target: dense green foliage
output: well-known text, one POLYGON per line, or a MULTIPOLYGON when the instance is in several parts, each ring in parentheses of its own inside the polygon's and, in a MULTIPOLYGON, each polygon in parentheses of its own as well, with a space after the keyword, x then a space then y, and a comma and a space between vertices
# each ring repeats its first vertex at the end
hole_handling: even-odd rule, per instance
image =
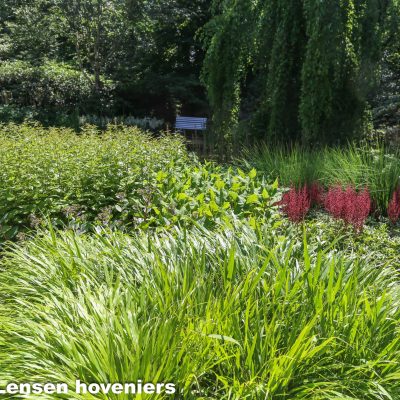
POLYGON ((214 3, 214 18, 207 24, 206 35, 207 51, 204 74, 214 112, 214 121, 221 135, 230 135, 240 141, 242 132, 249 130, 260 139, 300 140, 312 144, 337 142, 362 133, 367 129, 367 99, 377 81, 380 63, 384 52, 396 38, 399 10, 397 0, 384 2, 359 0, 339 2, 335 0, 320 2, 303 0, 293 1, 216 1, 214 3))
POLYGON ((17 399, 130 399, 301 400, 400 400, 400 230, 400 152, 397 148, 374 145, 379 131, 352 142, 375 127, 391 130, 395 142, 397 124, 400 128, 400 0, 0 0, 0 396, 9 382, 66 382, 70 387, 69 395, 5 395, 17 399), (251 142, 236 166, 201 160, 187 150, 182 136, 169 131, 177 114, 213 116, 207 136, 217 144, 221 160, 251 142), (76 394, 73 386, 77 379, 87 383, 171 382, 177 386, 176 395, 76 394), (297 187, 316 182, 324 186, 349 185, 347 192, 334 188, 348 203, 327 194, 318 184, 284 193, 290 184, 297 187), (343 147, 320 146, 353 143, 343 147))
POLYGON ((77 128, 79 114, 89 114, 101 117, 155 117, 171 124, 177 114, 204 116, 213 114, 212 135, 220 145, 221 152, 228 153, 232 144, 238 148, 243 141, 279 139, 313 144, 342 142, 371 130, 373 118, 376 126, 385 128, 399 125, 399 70, 400 16, 398 0, 359 0, 318 2, 309 0, 235 1, 189 0, 9 0, 0 6, 0 104, 7 104, 7 109, 0 112, 0 119, 19 122, 26 116, 40 121, 47 125, 67 125, 77 128), (47 108, 57 100, 57 116, 50 117, 56 110, 47 108))
MULTIPOLYGON (((239 225, 233 230, 225 228, 218 234, 198 229, 187 231, 177 230, 171 236, 104 234, 90 237, 69 234, 40 236, 25 246, 10 249, 2 263, 0 290, 1 308, 0 359, 1 381, 13 381, 68 382, 72 389, 77 378, 85 382, 129 382, 141 379, 148 381, 175 382, 179 392, 178 399, 262 399, 268 398, 297 399, 397 399, 399 395, 400 353, 399 338, 400 304, 397 277, 389 264, 369 254, 336 251, 332 243, 319 243, 312 239, 306 247, 290 229, 278 237, 269 224, 258 231, 239 225)), ((118 397, 110 394, 101 398, 113 399, 118 397)), ((72 392, 68 398, 82 398, 72 392)))
MULTIPOLYGON (((380 85, 375 94, 372 101, 373 108, 372 111, 375 124, 385 131, 392 130, 395 132, 388 132, 391 140, 398 143, 398 138, 392 133, 396 133, 400 126, 400 39, 393 46, 392 50, 387 52, 384 58, 384 62, 382 68, 381 80, 380 85)), ((400 31, 400 26, 397 27, 400 31)))
POLYGON ((47 112, 62 110, 67 113, 74 111, 84 113, 106 111, 110 106, 111 94, 113 90, 113 83, 102 78, 102 92, 94 91, 93 86, 94 77, 88 76, 82 72, 71 68, 67 65, 47 62, 39 66, 35 66, 23 61, 8 61, 0 64, 0 84, 3 103, 23 107, 31 107, 39 109, 47 109, 47 112))
POLYGON ((274 201, 277 185, 268 185, 256 177, 256 171, 245 172, 221 167, 210 163, 202 164, 189 158, 179 137, 171 136, 154 139, 135 128, 111 127, 101 135, 94 127, 85 127, 79 136, 70 130, 53 128, 48 130, 40 127, 8 125, 0 128, 0 163, 2 167, 0 174, 0 239, 9 239, 50 219, 55 226, 69 225, 84 230, 92 230, 98 225, 130 229, 162 226, 171 228, 177 224, 189 225, 199 221, 209 228, 222 219, 229 223, 232 215, 244 218, 262 217, 268 213, 266 205, 274 201))
POLYGON ((353 145, 337 148, 328 148, 313 150, 298 146, 289 149, 280 146, 272 147, 266 145, 252 148, 243 152, 243 156, 245 160, 244 165, 254 167, 271 179, 278 178, 281 185, 286 186, 293 185, 298 186, 318 182, 326 187, 338 184, 351 185, 358 189, 368 188, 380 211, 384 214, 393 191, 400 185, 400 153, 398 149, 388 149, 381 145, 365 145, 353 145))
MULTIPOLYGON (((275 206, 280 197, 277 182, 269 184, 253 167, 243 169, 202 162, 186 152, 181 137, 171 135, 155 138, 134 128, 111 126, 104 132, 87 125, 79 135, 72 130, 28 125, 4 125, 0 127, 0 202, 2 251, 0 262, 0 389, 10 382, 65 382, 70 386, 69 399, 98 398, 133 398, 128 395, 81 395, 74 392, 75 379, 85 382, 173 382, 177 387, 176 399, 333 399, 397 399, 400 395, 398 381, 400 374, 400 303, 398 278, 400 241, 396 227, 370 221, 357 235, 352 229, 317 211, 301 224, 291 224, 275 206), (4 243, 4 239, 18 239, 18 243, 4 243)), ((357 170, 369 158, 359 150, 330 152, 331 166, 345 160, 357 170)), ((291 153, 291 161, 311 159, 314 154, 299 151, 291 153)), ((288 164, 287 177, 297 171, 292 162, 288 164)), ((309 176, 316 171, 318 162, 310 165, 309 176)), ((276 155, 281 168, 285 154, 276 155)), ((141 398, 169 398, 150 394, 141 398)), ((384 154, 376 158, 395 162, 384 154)), ((41 394, 40 399, 55 398, 41 394)))
MULTIPOLYGON (((205 113, 207 109, 206 96, 199 79, 203 56, 200 44, 195 37, 197 30, 205 24, 208 19, 209 0, 189 1, 185 0, 163 1, 134 0, 16 0, 6 2, 0 6, 0 64, 4 61, 23 60, 28 71, 19 75, 24 84, 30 84, 27 75, 32 65, 41 68, 51 60, 51 65, 57 64, 63 66, 62 74, 67 74, 72 69, 85 78, 84 86, 90 85, 92 91, 101 95, 107 86, 105 80, 115 81, 114 102, 108 110, 98 104, 96 109, 84 112, 103 114, 144 116, 153 115, 171 120, 181 108, 190 112, 205 113)), ((75 81, 73 91, 80 91, 80 83, 75 81)), ((64 88, 62 92, 68 99, 70 88, 64 88)), ((86 100, 84 96, 79 98, 80 103, 86 105, 86 100)), ((42 97, 39 89, 37 96, 42 97)), ((0 91, 3 89, 0 80, 0 91)))

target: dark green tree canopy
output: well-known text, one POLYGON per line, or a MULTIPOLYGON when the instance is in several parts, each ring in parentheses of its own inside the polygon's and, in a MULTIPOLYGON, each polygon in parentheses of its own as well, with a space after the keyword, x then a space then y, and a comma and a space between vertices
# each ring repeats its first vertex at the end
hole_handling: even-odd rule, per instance
POLYGON ((311 144, 339 142, 361 133, 366 128, 369 107, 367 101, 368 97, 378 80, 381 60, 385 50, 393 40, 398 25, 399 5, 397 0, 272 0, 267 2, 259 0, 214 0, 214 16, 205 28, 204 33, 207 52, 203 73, 214 115, 214 122, 221 135, 240 139, 240 132, 249 130, 258 139, 297 140, 311 144))
POLYGON ((210 18, 210 0, 28 0, 9 0, 0 3, 0 61, 24 61, 30 67, 39 67, 53 61, 61 66, 66 64, 87 78, 100 97, 107 88, 107 79, 116 83, 114 110, 115 114, 132 114, 144 116, 154 113, 158 116, 172 119, 182 107, 191 113, 196 112, 203 114, 208 110, 205 90, 199 79, 204 55, 201 42, 196 37, 196 33, 210 18))
POLYGON ((42 108, 54 103, 66 105, 59 112, 82 114, 153 116, 172 122, 178 113, 199 116, 213 114, 213 137, 241 144, 244 139, 298 141, 311 144, 344 142, 370 129, 371 116, 381 115, 398 106, 399 46, 399 0, 131 0, 8 0, 0 3, 0 106, 42 108), (68 93, 63 91, 65 87, 73 88, 68 93), (29 79, 33 70, 35 79, 29 79))

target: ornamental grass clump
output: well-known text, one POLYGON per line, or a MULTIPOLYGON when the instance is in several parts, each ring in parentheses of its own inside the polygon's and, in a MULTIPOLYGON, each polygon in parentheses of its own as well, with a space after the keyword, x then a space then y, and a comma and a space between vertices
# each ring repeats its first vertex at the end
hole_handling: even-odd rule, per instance
POLYGON ((398 220, 400 216, 400 187, 398 187, 393 193, 390 202, 389 202, 387 211, 389 219, 393 225, 394 224, 398 221, 398 220))
POLYGON ((291 187, 289 191, 283 194, 282 199, 280 203, 282 210, 288 217, 292 222, 299 222, 303 220, 307 214, 310 208, 311 202, 308 188, 305 186, 299 189, 291 187))
POLYGON ((286 186, 294 185, 297 187, 317 181, 327 188, 332 186, 339 182, 344 186, 351 185, 358 191, 367 186, 371 196, 375 203, 377 215, 385 214, 394 188, 399 184, 400 168, 400 149, 389 148, 381 144, 362 145, 355 143, 341 147, 331 147, 315 149, 309 149, 299 146, 286 147, 268 145, 258 146, 244 152, 243 156, 247 159, 245 163, 250 168, 254 166, 260 173, 264 173, 271 180, 278 178, 281 185, 286 186))
MULTIPOLYGON (((346 254, 330 242, 319 243, 314 236, 301 242, 289 228, 279 239, 269 225, 257 232, 250 227, 238 224, 233 228, 225 227, 219 233, 203 229, 176 229, 173 234, 146 233, 126 235, 119 232, 85 235, 61 232, 57 234, 42 233, 23 245, 14 246, 4 254, 0 265, 0 388, 6 382, 66 382, 70 389, 67 399, 148 400, 185 399, 252 400, 277 399, 282 400, 399 399, 400 353, 400 293, 398 289, 398 277, 393 266, 384 267, 375 254, 356 250, 346 254), (82 382, 173 382, 178 392, 174 396, 134 396, 130 394, 79 395, 74 389, 77 378, 82 382)), ((55 399, 49 396, 15 398, 55 399)))
POLYGON ((361 231, 364 224, 371 210, 371 198, 369 192, 366 188, 359 192, 357 192, 352 186, 348 186, 344 191, 340 186, 334 186, 328 190, 325 200, 325 208, 334 218, 343 220, 347 225, 352 225, 357 232, 361 231))

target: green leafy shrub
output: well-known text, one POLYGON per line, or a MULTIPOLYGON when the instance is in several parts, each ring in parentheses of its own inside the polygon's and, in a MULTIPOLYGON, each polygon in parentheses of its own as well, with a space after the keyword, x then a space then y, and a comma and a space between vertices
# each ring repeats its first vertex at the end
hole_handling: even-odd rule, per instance
POLYGON ((38 122, 44 126, 48 127, 53 126, 61 126, 73 128, 78 131, 79 129, 79 116, 76 111, 74 112, 68 112, 63 110, 39 108, 30 106, 25 106, 23 107, 9 104, 0 105, 0 120, 2 124, 13 123, 17 124, 28 123, 36 123, 38 122))
POLYGON ((182 139, 177 136, 165 136, 155 139, 135 128, 110 126, 102 135, 93 127, 87 126, 79 136, 70 130, 27 125, 8 125, 0 128, 0 162, 3 167, 0 176, 0 234, 3 239, 13 239, 18 233, 37 226, 47 217, 57 226, 69 225, 82 230, 92 230, 99 224, 121 229, 171 227, 177 224, 189 225, 199 223, 211 227, 221 220, 228 222, 233 214, 250 220, 255 224, 255 217, 262 219, 270 214, 278 184, 268 185, 258 177, 255 169, 247 173, 240 170, 226 169, 211 163, 202 164, 187 155, 182 139))
MULTIPOLYGON (((397 399, 400 395, 398 380, 400 373, 400 302, 397 273, 389 267, 383 268, 372 253, 338 251, 332 242, 321 243, 313 236, 309 244, 285 234, 278 236, 269 224, 255 230, 239 223, 234 230, 221 225, 220 234, 202 229, 175 230, 173 235, 140 234, 129 236, 118 233, 87 236, 68 234, 42 234, 22 247, 12 248, 2 259, 0 277, 0 347, 0 382, 12 381, 67 382, 72 388, 68 398, 82 398, 72 392, 76 378, 86 382, 130 382, 138 380, 176 383, 179 393, 176 398, 239 399, 397 399)), ((108 399, 117 398, 109 393, 108 399)))
POLYGON ((49 112, 54 110, 59 112, 60 108, 67 111, 78 109, 84 112, 90 112, 94 109, 106 110, 110 105, 113 83, 103 78, 103 85, 101 93, 94 91, 93 77, 85 73, 76 70, 67 65, 53 62, 47 62, 42 65, 36 66, 23 61, 8 61, 0 63, 0 103, 9 104, 20 107, 28 107, 41 108, 49 112))

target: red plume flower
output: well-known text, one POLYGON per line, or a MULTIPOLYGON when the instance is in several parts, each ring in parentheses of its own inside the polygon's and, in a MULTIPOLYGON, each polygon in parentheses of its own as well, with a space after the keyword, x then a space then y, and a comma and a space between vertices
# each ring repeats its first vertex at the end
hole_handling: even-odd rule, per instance
POLYGON ((388 209, 387 210, 388 216, 391 222, 394 224, 396 223, 400 216, 400 186, 393 194, 391 199, 388 205, 388 209))
POLYGON ((302 188, 297 190, 292 186, 289 191, 283 194, 280 204, 284 213, 287 214, 288 218, 293 222, 299 222, 304 219, 310 208, 310 204, 311 204, 309 195, 308 190, 306 186, 302 188))

